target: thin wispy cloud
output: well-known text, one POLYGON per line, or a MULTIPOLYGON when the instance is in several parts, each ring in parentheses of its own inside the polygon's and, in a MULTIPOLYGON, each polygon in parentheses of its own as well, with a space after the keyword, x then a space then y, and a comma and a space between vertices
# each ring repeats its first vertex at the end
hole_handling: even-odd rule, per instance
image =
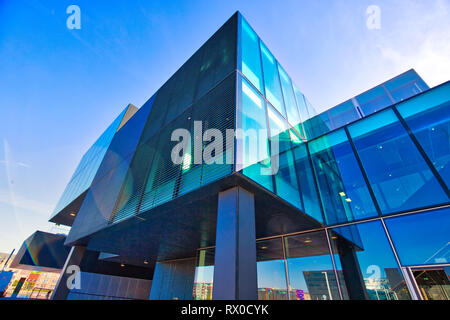
MULTIPOLYGON (((36 200, 27 198, 17 194, 14 195, 14 198, 11 198, 10 190, 0 190, 0 203, 2 203, 15 208, 16 209, 23 209, 37 214, 44 215, 47 219, 49 214, 53 209, 53 205, 36 200)), ((2 214, 7 214, 6 212, 2 214)))
POLYGON ((400 70, 408 69, 412 67, 421 75, 430 86, 434 86, 449 80, 450 70, 450 2, 441 0, 439 1, 413 2, 408 2, 408 6, 404 7, 405 12, 401 15, 400 14, 394 30, 389 30, 380 38, 377 46, 380 51, 385 64, 390 67, 400 70))

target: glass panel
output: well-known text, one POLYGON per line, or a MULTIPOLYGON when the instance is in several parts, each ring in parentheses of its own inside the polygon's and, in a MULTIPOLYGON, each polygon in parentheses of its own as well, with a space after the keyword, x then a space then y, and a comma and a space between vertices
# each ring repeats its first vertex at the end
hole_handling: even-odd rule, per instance
POLYGON ((409 210, 442 203, 449 200, 412 141, 392 110, 389 109, 378 114, 353 124, 348 127, 365 170, 383 214, 409 210))
POLYGON ((289 292, 291 300, 338 300, 340 299, 336 277, 334 272, 325 232, 321 231, 311 233, 298 235, 285 238, 285 243, 287 263, 289 279, 289 292))
POLYGON ((271 162, 270 164, 268 137, 267 138, 268 131, 266 115, 265 100, 259 95, 255 89, 251 87, 246 80, 242 78, 241 83, 242 88, 241 101, 241 109, 242 107, 241 118, 242 128, 244 135, 242 142, 242 163, 244 167, 243 174, 249 177, 269 190, 273 191, 273 182, 271 172, 271 162))
POLYGON ((241 82, 242 88, 241 101, 242 113, 242 130, 246 133, 242 140, 243 150, 243 161, 244 167, 266 159, 269 157, 267 134, 267 126, 265 101, 255 89, 243 78, 241 82), (258 138, 262 135, 262 139, 258 138))
POLYGON ((410 70, 410 71, 398 76, 391 80, 385 83, 385 87, 390 93, 394 100, 398 102, 408 98, 417 94, 429 88, 418 75, 414 70, 410 70))
POLYGON ((331 236, 332 246, 334 254, 339 255, 340 264, 345 282, 345 288, 350 299, 391 300, 409 300, 410 297, 400 270, 390 247, 388 240, 380 221, 371 222, 336 228, 332 229, 331 236))
POLYGON ((309 140, 313 139, 326 133, 330 132, 333 128, 328 112, 324 112, 311 118, 305 122, 304 121, 304 126, 307 132, 307 136, 309 140))
POLYGON ((256 182, 267 189, 273 192, 274 190, 273 186, 272 171, 270 159, 265 160, 247 167, 243 169, 243 174, 256 182))
POLYGON ((302 121, 305 121, 310 118, 306 104, 304 96, 296 86, 297 85, 293 84, 294 91, 296 99, 300 116, 302 121))
POLYGON ((197 265, 195 270, 195 274, 193 290, 193 300, 212 300, 213 283, 214 269, 214 248, 204 249, 198 251, 197 261, 197 265))
POLYGON ((295 162, 297 174, 299 181, 301 192, 301 198, 303 202, 304 211, 309 215, 322 223, 323 221, 319 200, 315 186, 315 182, 307 151, 306 144, 303 144, 298 147, 294 149, 295 162))
POLYGON ((396 101, 401 101, 405 99, 409 98, 422 92, 422 91, 416 82, 412 82, 396 89, 390 92, 392 97, 396 101))
MULTIPOLYGON (((279 149, 278 147, 280 153, 286 150, 291 149, 291 139, 290 134, 288 130, 288 125, 286 120, 269 104, 267 109, 269 121, 270 135, 269 135, 273 145, 275 138, 278 143, 279 149)), ((276 149, 272 146, 272 152, 276 153, 276 149)))
POLYGON ((392 91, 407 84, 411 82, 418 81, 416 80, 420 79, 419 75, 413 70, 410 70, 390 80, 385 83, 385 87, 390 91, 392 91))
POLYGON ((265 87, 265 91, 266 97, 271 104, 286 118, 286 114, 283 102, 282 92, 281 90, 279 77, 277 67, 276 60, 270 52, 261 41, 261 49, 262 61, 264 77, 265 87))
POLYGON ((357 100, 362 110, 366 116, 382 109, 392 104, 393 103, 382 86, 378 86, 356 97, 356 101, 357 100))
POLYGON ((336 129, 341 127, 360 118, 360 117, 356 109, 351 100, 343 103, 329 110, 329 113, 333 127, 336 129))
POLYGON ((333 224, 346 222, 376 216, 377 212, 371 198, 353 151, 344 130, 339 130, 309 143, 309 147, 324 210, 327 224, 333 224))
POLYGON ((287 115, 287 119, 291 125, 295 127, 297 125, 301 122, 294 94, 290 77, 288 75, 278 63, 278 68, 280 76, 283 95, 286 108, 287 115))
POLYGON ((397 106, 398 111, 404 119, 438 172, 449 188, 450 186, 450 99, 450 84, 436 88, 420 96, 402 103, 397 106))
MULTIPOLYGON (((291 149, 279 155, 278 159, 279 163, 279 167, 278 171, 275 175, 276 190, 277 195, 298 208, 302 209, 301 201, 299 195, 299 190, 296 175, 293 155, 291 149)), ((272 163, 274 164, 276 160, 272 159, 272 163)))
POLYGON ((407 265, 438 264, 450 263, 450 208, 424 213, 408 215, 394 218, 386 219, 386 224, 402 264, 407 265))
MULTIPOLYGON (((311 104, 308 100, 298 89, 295 84, 293 85, 296 98, 300 115, 302 121, 302 125, 304 130, 305 136, 307 139, 311 139, 321 134, 315 132, 316 128, 316 121, 310 118, 314 118, 317 114, 315 110, 311 104)), ((327 132, 328 128, 323 132, 327 132)), ((320 126, 325 124, 319 124, 320 126)), ((299 133, 301 131, 299 127, 299 133)))
POLYGON ((269 240, 259 241, 256 244, 257 248, 257 268, 258 290, 258 300, 288 300, 288 294, 286 280, 286 273, 281 238, 277 238, 269 240))
POLYGON ((264 92, 262 77, 261 60, 260 55, 259 40, 257 35, 252 29, 246 21, 242 18, 242 41, 241 45, 242 63, 242 71, 244 75, 260 92, 264 92))
POLYGON ((294 147, 303 143, 304 141, 297 131, 291 128, 290 130, 289 128, 289 132, 291 143, 292 141, 292 146, 294 147))

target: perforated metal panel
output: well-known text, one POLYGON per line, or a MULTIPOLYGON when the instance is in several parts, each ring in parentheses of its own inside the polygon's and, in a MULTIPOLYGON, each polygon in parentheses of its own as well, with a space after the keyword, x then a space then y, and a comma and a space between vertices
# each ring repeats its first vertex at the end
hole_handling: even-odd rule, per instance
MULTIPOLYGON (((113 223, 162 204, 232 172, 234 165, 225 163, 225 153, 220 153, 224 159, 224 163, 207 165, 199 164, 190 164, 188 170, 182 165, 174 165, 171 156, 171 152, 176 143, 171 141, 172 132, 178 128, 184 128, 190 131, 193 138, 193 120, 203 121, 203 133, 210 128, 217 128, 223 135, 223 150, 227 150, 231 160, 234 153, 232 142, 227 144, 225 137, 226 129, 234 129, 235 120, 235 82, 237 31, 237 16, 235 15, 216 32, 156 93, 155 99, 133 160, 110 219, 113 223)), ((205 147, 201 142, 195 146, 201 153, 205 147)))
POLYGON ((226 141, 226 129, 234 129, 235 121, 235 83, 236 75, 234 72, 192 106, 185 111, 157 134, 139 147, 132 164, 113 212, 111 220, 114 223, 136 214, 158 206, 186 193, 218 179, 232 173, 234 166, 231 162, 227 164, 225 158, 228 151, 229 159, 233 159, 234 147, 233 141, 226 141), (218 151, 217 157, 222 157, 224 163, 202 164, 185 163, 174 165, 171 156, 172 149, 179 142, 171 140, 172 131, 179 128, 187 129, 191 134, 192 156, 197 149, 201 155, 209 142, 202 142, 201 136, 209 129, 218 129, 223 137, 222 152, 218 151), (202 127, 199 140, 195 144, 194 127, 194 121, 201 121, 202 127))

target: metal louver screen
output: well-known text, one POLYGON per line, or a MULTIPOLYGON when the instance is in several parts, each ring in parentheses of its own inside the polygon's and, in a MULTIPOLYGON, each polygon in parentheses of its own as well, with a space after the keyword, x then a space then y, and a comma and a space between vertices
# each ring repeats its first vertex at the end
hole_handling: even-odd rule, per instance
POLYGON ((226 129, 234 129, 235 121, 235 83, 236 75, 234 71, 213 89, 206 94, 174 120, 169 123, 155 135, 139 147, 136 154, 111 217, 111 222, 114 223, 136 214, 158 206, 184 194, 232 173, 234 168, 234 164, 227 164, 225 159, 227 151, 232 159, 234 152, 233 144, 227 144, 226 129), (223 153, 216 155, 223 157, 223 164, 190 164, 174 165, 171 158, 171 152, 176 143, 171 141, 171 133, 178 128, 183 128, 191 131, 192 152, 199 148, 201 153, 209 142, 203 143, 194 143, 194 121, 202 121, 203 133, 207 130, 213 128, 220 130, 223 137, 223 153))

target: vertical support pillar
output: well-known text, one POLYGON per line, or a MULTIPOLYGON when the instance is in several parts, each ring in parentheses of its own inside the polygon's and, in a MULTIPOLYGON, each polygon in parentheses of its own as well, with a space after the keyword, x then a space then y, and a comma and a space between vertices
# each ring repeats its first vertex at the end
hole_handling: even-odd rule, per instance
POLYGON ((67 268, 72 265, 79 266, 86 250, 86 247, 82 246, 73 246, 70 251, 63 268, 61 271, 61 274, 56 285, 51 297, 51 300, 66 300, 70 290, 67 285, 67 280, 72 275, 67 273, 67 268))
POLYGON ((363 277, 356 254, 355 249, 350 245, 341 243, 338 248, 340 261, 342 266, 342 270, 350 300, 369 300, 368 294, 365 286, 363 277))
POLYGON ((215 258, 213 292, 213 300, 257 300, 257 278, 256 255, 255 212, 254 195, 240 187, 235 187, 219 193, 218 204, 215 258))

